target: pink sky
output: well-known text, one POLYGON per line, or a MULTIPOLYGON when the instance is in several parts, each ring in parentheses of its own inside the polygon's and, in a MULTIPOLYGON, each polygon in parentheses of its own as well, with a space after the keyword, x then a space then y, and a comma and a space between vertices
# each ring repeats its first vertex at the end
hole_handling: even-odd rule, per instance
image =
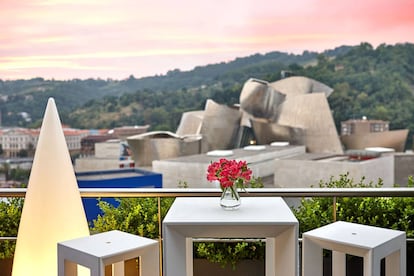
POLYGON ((189 70, 197 66, 232 60, 237 57, 273 51, 301 54, 304 50, 321 51, 343 45, 357 45, 363 42, 371 43, 375 47, 382 43, 390 44, 410 42, 414 44, 414 0, 287 0, 211 0, 205 1, 183 0, 172 1, 160 0, 0 0, 0 80, 40 77, 48 79, 98 78, 124 79, 132 75, 139 77, 165 73, 171 69, 189 70))

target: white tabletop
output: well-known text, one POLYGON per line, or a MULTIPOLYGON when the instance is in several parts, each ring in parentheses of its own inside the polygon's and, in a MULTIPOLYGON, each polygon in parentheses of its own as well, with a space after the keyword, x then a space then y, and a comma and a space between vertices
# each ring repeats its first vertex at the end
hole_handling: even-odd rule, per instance
POLYGON ((274 197, 242 197, 242 203, 240 208, 236 210, 224 210, 219 203, 220 197, 184 198, 177 198, 168 213, 163 222, 164 224, 177 225, 195 224, 222 225, 241 225, 245 224, 266 225, 284 225, 297 224, 298 222, 295 216, 282 198, 274 197))
POLYGON ((308 236, 326 241, 332 241, 346 245, 350 245, 368 249, 376 247, 388 240, 391 240, 397 237, 405 234, 404 232, 377 227, 341 221, 336 222, 305 233, 308 236))
POLYGON ((80 238, 62 242, 58 243, 65 246, 88 254, 96 257, 103 258, 112 256, 114 254, 118 254, 124 252, 128 252, 134 250, 138 247, 144 247, 158 242, 151 239, 145 238, 128 233, 116 230, 111 231, 80 238))

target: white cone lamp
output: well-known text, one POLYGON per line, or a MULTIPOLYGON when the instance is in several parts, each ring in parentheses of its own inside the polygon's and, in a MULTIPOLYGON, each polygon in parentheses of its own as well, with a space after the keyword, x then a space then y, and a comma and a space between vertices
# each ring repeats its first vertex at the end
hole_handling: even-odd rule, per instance
MULTIPOLYGON (((48 276, 57 275, 57 243, 59 242, 89 235, 89 228, 78 188, 77 182, 54 99, 50 97, 48 101, 41 128, 30 176, 18 233, 12 271, 12 276, 48 276)), ((82 274, 89 271, 84 269, 79 270, 82 274)))

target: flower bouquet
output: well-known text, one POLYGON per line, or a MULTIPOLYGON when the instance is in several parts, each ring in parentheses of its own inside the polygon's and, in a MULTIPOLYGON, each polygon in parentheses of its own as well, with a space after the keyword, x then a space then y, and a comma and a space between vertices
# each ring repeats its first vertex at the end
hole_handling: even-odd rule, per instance
POLYGON ((248 167, 246 161, 228 160, 223 158, 218 161, 214 162, 210 164, 207 170, 207 180, 211 182, 214 181, 218 181, 223 192, 220 201, 220 205, 225 209, 236 209, 240 207, 241 202, 240 197, 238 193, 238 189, 244 190, 251 178, 252 172, 248 167))

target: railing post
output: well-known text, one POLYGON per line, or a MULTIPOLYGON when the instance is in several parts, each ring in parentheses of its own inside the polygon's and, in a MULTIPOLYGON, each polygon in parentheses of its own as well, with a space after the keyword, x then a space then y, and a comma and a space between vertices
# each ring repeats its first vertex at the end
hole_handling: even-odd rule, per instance
POLYGON ((162 246, 163 248, 162 241, 163 241, 162 234, 162 226, 161 203, 161 197, 158 196, 157 198, 158 214, 158 219, 159 237, 159 258, 160 276, 164 275, 163 274, 163 251, 162 246))
POLYGON ((337 218, 336 219, 337 207, 337 198, 335 195, 333 198, 333 221, 335 222, 337 218))

